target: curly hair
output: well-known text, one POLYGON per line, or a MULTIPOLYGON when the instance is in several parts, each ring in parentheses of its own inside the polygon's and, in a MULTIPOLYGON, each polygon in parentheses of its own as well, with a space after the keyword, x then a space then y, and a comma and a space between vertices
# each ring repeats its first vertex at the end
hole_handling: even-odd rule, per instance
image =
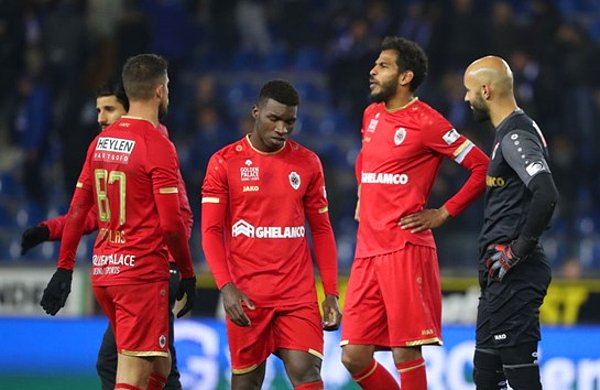
POLYGON ((402 72, 409 70, 413 72, 414 76, 410 84, 410 89, 412 93, 423 83, 428 71, 428 59, 423 49, 415 42, 401 37, 393 36, 389 36, 384 38, 381 46, 381 50, 395 50, 397 54, 396 62, 399 69, 402 72))

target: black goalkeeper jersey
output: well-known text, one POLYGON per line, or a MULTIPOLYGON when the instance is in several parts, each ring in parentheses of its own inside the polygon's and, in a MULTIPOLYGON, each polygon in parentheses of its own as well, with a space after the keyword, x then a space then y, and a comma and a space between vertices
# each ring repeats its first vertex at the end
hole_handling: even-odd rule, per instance
POLYGON ((543 172, 550 172, 547 161, 548 153, 547 144, 538 125, 520 109, 517 109, 497 127, 490 161, 486 178, 486 190, 484 200, 484 220, 479 239, 479 248, 482 255, 489 244, 494 243, 507 243, 517 238, 525 223, 531 200, 532 193, 526 188, 534 176, 543 172))

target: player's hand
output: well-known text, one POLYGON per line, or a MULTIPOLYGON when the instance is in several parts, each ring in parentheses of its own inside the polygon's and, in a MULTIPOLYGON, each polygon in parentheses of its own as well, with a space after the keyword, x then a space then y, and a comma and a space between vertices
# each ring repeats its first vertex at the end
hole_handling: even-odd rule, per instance
POLYGON ((48 227, 44 225, 39 225, 34 227, 31 227, 24 231, 21 238, 21 255, 24 255, 30 249, 49 239, 50 232, 48 227))
POLYGON ((68 296, 71 290, 72 275, 73 271, 62 268, 57 268, 44 291, 40 304, 46 313, 53 316, 65 305, 68 296))
POLYGON ((250 326, 251 322, 249 318, 242 307, 242 303, 251 310, 255 309, 254 305, 247 296, 232 283, 227 283, 221 290, 223 297, 223 305, 226 312, 232 322, 239 326, 246 327, 250 326))
POLYGON ((425 209, 419 212, 408 215, 400 219, 399 226, 403 229, 411 229, 411 233, 418 233, 427 230, 436 228, 444 224, 450 216, 450 215, 446 208, 443 206, 438 209, 425 209))
POLYGON ((184 306, 179 310, 177 314, 177 318, 179 318, 190 312, 193 307, 195 301, 196 293, 196 279, 194 275, 193 277, 182 279, 180 281, 176 298, 178 300, 182 300, 185 294, 187 297, 186 302, 184 306))
POLYGON ((488 278, 501 282, 508 272, 524 258, 519 256, 514 253, 510 244, 490 244, 487 249, 484 264, 488 272, 488 278))
POLYGON ((342 316, 338 303, 338 297, 334 295, 328 294, 325 299, 322 303, 323 315, 323 329, 326 331, 333 331, 338 329, 340 325, 342 316))

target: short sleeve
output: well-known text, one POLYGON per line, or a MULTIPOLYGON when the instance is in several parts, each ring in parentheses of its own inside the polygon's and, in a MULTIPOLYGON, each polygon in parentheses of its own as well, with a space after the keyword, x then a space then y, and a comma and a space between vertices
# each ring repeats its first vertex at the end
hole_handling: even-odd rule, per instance
POLYGON ((502 138, 501 145, 501 150, 504 158, 510 166, 527 186, 533 178, 539 173, 546 172, 551 173, 545 157, 544 149, 538 137, 528 132, 521 130, 515 130, 508 133, 502 138))
POLYGON ((308 213, 314 213, 321 214, 328 211, 328 205, 326 189, 322 165, 318 157, 314 154, 313 167, 313 175, 306 192, 305 199, 305 208, 308 213))
POLYGON ((202 189, 202 203, 219 203, 226 204, 229 191, 228 185, 226 161, 220 153, 215 153, 210 159, 208 163, 202 189))

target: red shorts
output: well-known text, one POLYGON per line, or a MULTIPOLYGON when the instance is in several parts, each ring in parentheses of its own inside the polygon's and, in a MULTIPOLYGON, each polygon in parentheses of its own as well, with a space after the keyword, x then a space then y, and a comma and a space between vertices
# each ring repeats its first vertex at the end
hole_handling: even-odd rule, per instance
POLYGON ((168 293, 168 280, 134 285, 92 286, 98 302, 109 319, 115 338, 118 353, 130 356, 169 356, 169 327, 168 312, 169 308, 168 293))
POLYGON ((233 323, 228 317, 226 322, 231 358, 232 373, 241 375, 252 371, 265 361, 270 354, 280 349, 285 349, 305 351, 322 359, 323 355, 323 332, 321 322, 321 316, 317 304, 312 304, 289 305, 271 308, 255 308, 255 310, 244 309, 251 321, 251 327, 240 327, 233 323))
POLYGON ((343 312, 341 345, 352 344, 374 345, 380 348, 405 347, 432 344, 441 345, 441 291, 436 249, 428 247, 408 244, 403 249, 387 254, 354 260, 348 284, 343 312))

